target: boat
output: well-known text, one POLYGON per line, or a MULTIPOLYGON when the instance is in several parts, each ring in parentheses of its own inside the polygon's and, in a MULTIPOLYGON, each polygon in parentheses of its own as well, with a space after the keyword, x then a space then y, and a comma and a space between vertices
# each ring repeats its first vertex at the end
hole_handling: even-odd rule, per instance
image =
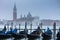
POLYGON ((7 38, 9 37, 7 33, 7 36, 5 33, 7 29, 6 30, 6 26, 3 26, 5 27, 1 30, 3 31, 0 31, 0 39, 7 38))
POLYGON ((20 39, 28 37, 26 36, 28 32, 28 30, 27 29, 23 29, 25 30, 18 32, 20 33, 13 33, 13 35, 12 36, 16 39, 20 39))
POLYGON ((8 36, 6 35, 5 37, 6 27, 5 25, 4 27, 0 32, 0 39, 5 38, 8 36))
POLYGON ((40 38, 40 36, 41 30, 39 26, 38 27, 36 30, 29 34, 27 34, 27 36, 29 39, 33 39, 40 38))
POLYGON ((10 36, 12 35, 3 33, 1 34, 0 35, 0 39, 6 39, 12 37, 10 36))
POLYGON ((58 30, 56 37, 57 35, 57 40, 60 40, 60 29, 59 27, 59 32, 58 30))
POLYGON ((7 32, 6 31, 6 26, 4 26, 4 27, 0 32, 0 34, 3 33, 7 32))
POLYGON ((8 30, 5 34, 8 34, 17 33, 17 29, 15 28, 12 30, 11 28, 9 32, 8 30))
POLYGON ((47 31, 43 32, 42 35, 43 39, 47 39, 48 40, 52 38, 52 31, 48 28, 47 27, 47 31))
POLYGON ((11 38, 12 37, 12 33, 14 33, 18 30, 15 28, 16 29, 12 30, 6 32, 0 33, 0 39, 4 39, 11 38))

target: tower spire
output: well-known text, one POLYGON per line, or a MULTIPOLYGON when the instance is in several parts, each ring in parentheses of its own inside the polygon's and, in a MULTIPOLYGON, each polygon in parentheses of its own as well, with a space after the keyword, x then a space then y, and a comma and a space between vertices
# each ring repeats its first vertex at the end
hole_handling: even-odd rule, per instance
POLYGON ((14 3, 14 7, 13 10, 17 10, 16 5, 16 3, 14 3))
POLYGON ((14 3, 13 14, 13 20, 16 20, 17 18, 17 12, 16 3, 14 3))

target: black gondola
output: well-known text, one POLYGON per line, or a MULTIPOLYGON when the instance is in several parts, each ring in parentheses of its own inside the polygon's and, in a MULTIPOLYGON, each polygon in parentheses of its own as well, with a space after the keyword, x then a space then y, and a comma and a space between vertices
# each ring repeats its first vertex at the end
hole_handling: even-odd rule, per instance
POLYGON ((60 27, 59 30, 57 34, 57 40, 60 40, 60 27))
POLYGON ((0 39, 6 39, 11 37, 11 34, 0 34, 0 39))
POLYGON ((43 33, 42 32, 42 36, 44 40, 47 39, 48 40, 52 38, 52 31, 48 28, 46 29, 48 30, 43 33))
POLYGON ((6 26, 5 25, 2 31, 0 31, 0 39, 7 38, 11 36, 7 34, 5 34, 6 30, 6 26))
POLYGON ((26 34, 27 36, 28 30, 26 29, 23 31, 18 32, 20 33, 13 33, 13 35, 12 36, 16 39, 21 39, 27 37, 26 34))
MULTIPOLYGON (((5 34, 6 30, 6 26, 5 25, 2 31, 0 31, 0 39, 5 38, 7 38, 7 35, 5 34)), ((9 36, 8 35, 8 37, 9 37, 9 36)))
POLYGON ((6 32, 6 26, 4 26, 4 27, 0 32, 0 34, 6 32))
POLYGON ((41 30, 39 26, 36 30, 29 34, 27 34, 27 36, 29 39, 33 39, 40 38, 40 36, 41 30))
POLYGON ((11 38, 12 37, 12 33, 14 33, 18 30, 16 29, 12 30, 6 32, 0 33, 0 39, 4 39, 11 38))

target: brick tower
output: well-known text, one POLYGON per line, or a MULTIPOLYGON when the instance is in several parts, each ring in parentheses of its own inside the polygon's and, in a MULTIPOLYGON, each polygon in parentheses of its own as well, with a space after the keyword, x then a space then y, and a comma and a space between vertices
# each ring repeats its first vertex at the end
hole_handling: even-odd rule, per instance
POLYGON ((16 4, 14 4, 13 13, 13 20, 16 20, 17 18, 17 11, 16 4))

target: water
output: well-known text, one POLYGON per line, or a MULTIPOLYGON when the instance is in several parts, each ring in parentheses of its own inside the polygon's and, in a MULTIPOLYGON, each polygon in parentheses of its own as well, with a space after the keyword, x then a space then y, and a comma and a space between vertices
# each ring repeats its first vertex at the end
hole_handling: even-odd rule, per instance
MULTIPOLYGON (((8 38, 10 39, 0 39, 1 40, 42 40, 42 38, 34 39, 30 39, 26 38, 20 39, 8 38)), ((51 40, 53 40, 52 38, 51 40)))

